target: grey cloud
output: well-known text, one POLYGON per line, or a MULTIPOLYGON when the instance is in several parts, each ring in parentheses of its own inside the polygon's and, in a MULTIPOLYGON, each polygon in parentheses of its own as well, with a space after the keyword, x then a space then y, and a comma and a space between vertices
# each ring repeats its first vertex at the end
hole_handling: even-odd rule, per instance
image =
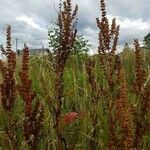
POLYGON ((127 17, 132 19, 139 18, 143 18, 145 21, 149 19, 150 17, 148 11, 149 11, 150 1, 148 0, 142 0, 144 1, 138 0, 120 0, 122 1, 118 0, 109 0, 111 1, 107 1, 107 4, 108 12, 112 14, 113 15, 121 16, 123 17, 127 17))
MULTIPOLYGON (((31 47, 37 47, 41 46, 41 40, 46 46, 47 30, 46 32, 47 27, 45 26, 50 25, 51 21, 55 21, 57 15, 57 11, 58 5, 59 0, 10 0, 1 0, 0 10, 1 14, 0 21, 0 35, 4 39, 3 35, 7 24, 11 24, 14 38, 18 38, 21 44, 26 41, 30 41, 31 47), (45 30, 40 31, 29 26, 23 21, 16 20, 15 18, 23 15, 27 15, 26 16, 31 18, 45 30)), ((99 0, 73 0, 74 5, 77 3, 79 6, 79 10, 78 19, 79 17, 78 25, 79 33, 83 34, 83 35, 93 43, 95 48, 96 48, 98 30, 96 24, 96 19, 99 15, 99 0)), ((149 8, 150 4, 149 0, 121 0, 106 0, 107 6, 106 8, 109 14, 113 16, 120 16, 125 18, 129 18, 131 21, 140 18, 142 18, 144 22, 150 23, 149 8)), ((150 32, 150 29, 140 30, 133 29, 129 28, 122 29, 121 27, 119 44, 121 45, 127 41, 131 42, 133 37, 139 38, 141 40, 147 32, 150 32)))

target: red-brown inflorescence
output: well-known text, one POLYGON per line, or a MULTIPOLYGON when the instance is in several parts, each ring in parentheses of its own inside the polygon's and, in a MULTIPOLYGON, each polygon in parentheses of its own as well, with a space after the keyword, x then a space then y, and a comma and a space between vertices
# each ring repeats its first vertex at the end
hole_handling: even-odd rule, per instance
POLYGON ((6 42, 6 50, 7 52, 12 51, 11 46, 12 46, 11 41, 11 26, 9 25, 8 24, 6 36, 7 37, 6 42))
POLYGON ((61 150, 64 146, 63 143, 64 139, 62 135, 60 118, 61 116, 61 110, 63 94, 63 76, 66 63, 75 41, 77 31, 75 27, 76 25, 76 17, 78 9, 78 7, 76 4, 75 9, 72 13, 72 11, 71 0, 67 0, 63 1, 63 10, 62 7, 62 3, 60 3, 60 9, 58 17, 59 35, 60 33, 59 40, 59 46, 57 50, 56 49, 55 60, 55 97, 56 101, 55 116, 56 127, 57 141, 57 146, 56 144, 57 150, 61 150))
POLYGON ((28 47, 25 46, 24 50, 23 48, 22 68, 22 69, 20 73, 21 84, 18 89, 19 89, 20 94, 24 102, 25 107, 24 108, 25 115, 24 126, 24 133, 25 139, 27 143, 32 149, 36 149, 37 143, 39 136, 40 136, 43 119, 43 107, 41 103, 40 103, 38 99, 35 103, 35 107, 33 107, 33 103, 36 97, 36 94, 34 90, 33 92, 31 85, 32 85, 32 81, 29 78, 29 51, 28 47))
POLYGON ((13 111, 14 107, 16 98, 16 86, 14 74, 15 74, 16 62, 16 54, 12 51, 11 44, 11 29, 10 24, 7 29, 6 40, 6 52, 3 48, 4 53, 6 56, 6 63, 4 64, 2 60, 0 61, 1 67, 2 76, 3 80, 1 86, 1 100, 4 111, 5 110, 7 117, 8 122, 8 126, 5 131, 8 136, 8 137, 11 142, 13 149, 17 149, 17 142, 15 133, 14 128, 15 122, 14 124, 13 111))
POLYGON ((144 70, 142 66, 142 57, 139 43, 137 39, 135 41, 134 39, 135 51, 135 78, 136 76, 135 83, 135 87, 134 87, 136 91, 136 93, 140 95, 142 88, 144 84, 145 79, 145 75, 144 70))
POLYGON ((22 66, 22 69, 20 73, 21 84, 20 91, 22 97, 25 103, 25 113, 26 117, 27 117, 31 116, 32 112, 32 103, 35 97, 35 92, 31 91, 31 85, 32 83, 30 79, 29 78, 29 51, 28 47, 25 47, 23 50, 22 66))
POLYGON ((3 107, 5 110, 6 111, 11 113, 13 110, 16 97, 16 88, 14 76, 16 64, 16 54, 14 52, 10 51, 7 55, 7 66, 2 64, 1 69, 3 77, 3 83, 1 85, 1 89, 2 103, 3 107))
MULTIPOLYGON (((116 134, 116 130, 115 126, 116 120, 114 113, 115 104, 114 102, 117 96, 113 89, 117 87, 118 82, 116 74, 118 67, 118 63, 121 61, 117 61, 119 57, 115 54, 118 41, 119 31, 119 26, 116 25, 116 21, 115 17, 112 21, 111 27, 109 24, 105 8, 105 2, 104 0, 100 0, 101 17, 96 19, 97 21, 97 25, 99 29, 99 44, 98 51, 100 59, 101 68, 104 75, 104 77, 107 83, 105 90, 104 88, 105 94, 106 104, 107 106, 108 118, 109 136, 109 149, 111 150, 115 148, 116 134)), ((103 87, 103 85, 100 86, 103 87)))
MULTIPOLYGON (((126 139, 124 138, 121 139, 121 145, 124 145, 125 149, 128 149, 133 147, 133 134, 130 128, 130 127, 134 127, 132 118, 130 111, 130 107, 127 101, 127 94, 125 85, 125 81, 122 76, 120 64, 119 57, 115 54, 118 41, 119 31, 119 26, 116 25, 116 21, 115 17, 112 21, 111 27, 110 28, 105 9, 105 4, 104 0, 100 0, 102 14, 101 16, 101 20, 97 18, 97 25, 100 31, 99 32, 99 43, 98 52, 100 57, 101 67, 106 78, 107 84, 108 82, 108 87, 106 90, 107 95, 106 97, 107 101, 106 103, 108 107, 108 120, 110 136, 109 141, 109 149, 113 149, 118 145, 116 144, 118 140, 116 134, 116 129, 115 125, 116 121, 120 122, 121 133, 126 136, 126 139), (124 83, 120 84, 120 88, 117 95, 115 93, 113 90, 114 88, 118 87, 118 83, 121 81, 124 83), (116 114, 115 115, 113 114, 114 110, 117 106, 116 114), (118 78, 116 73, 118 73, 120 77, 121 78, 118 78), (115 102, 114 98, 118 100, 115 102)), ((144 79, 142 73, 143 75, 143 70, 140 63, 139 58, 140 60, 139 46, 137 42, 135 40, 135 44, 137 51, 136 59, 137 63, 136 68, 136 78, 137 84, 136 82, 137 88, 136 86, 137 91, 141 91, 144 79)))
POLYGON ((135 81, 134 85, 135 93, 137 100, 138 104, 135 110, 135 120, 134 118, 135 124, 135 135, 134 144, 137 149, 140 149, 142 145, 143 141, 143 137, 150 131, 150 125, 149 116, 148 118, 150 111, 149 112, 150 108, 150 85, 146 80, 146 73, 142 64, 143 60, 142 59, 142 54, 138 40, 134 40, 135 50, 135 81))
POLYGON ((112 78, 115 71, 114 69, 115 61, 116 58, 114 57, 117 57, 116 54, 115 54, 118 41, 119 31, 119 26, 116 25, 116 21, 115 17, 112 21, 111 27, 110 27, 107 16, 106 15, 105 4, 104 0, 100 0, 102 14, 101 17, 101 21, 98 17, 97 20, 97 25, 99 29, 99 44, 98 51, 100 58, 101 66, 104 73, 108 82, 109 86, 112 88, 114 83, 112 78))
POLYGON ((10 24, 7 29, 7 33, 6 38, 7 36, 6 43, 6 53, 7 61, 6 65, 3 65, 2 61, 1 60, 2 65, 1 68, 3 79, 3 83, 1 85, 2 104, 4 109, 8 112, 12 112, 14 105, 14 104, 16 97, 16 88, 14 76, 16 65, 16 55, 11 49, 11 29, 10 24))
POLYGON ((118 81, 120 85, 119 86, 119 90, 118 97, 115 103, 116 109, 116 117, 119 123, 120 127, 121 135, 119 141, 120 139, 120 142, 118 146, 118 149, 123 150, 128 150, 133 148, 134 134, 134 130, 133 117, 130 105, 128 103, 127 93, 127 89, 126 84, 125 77, 123 69, 122 69, 118 71, 118 81))

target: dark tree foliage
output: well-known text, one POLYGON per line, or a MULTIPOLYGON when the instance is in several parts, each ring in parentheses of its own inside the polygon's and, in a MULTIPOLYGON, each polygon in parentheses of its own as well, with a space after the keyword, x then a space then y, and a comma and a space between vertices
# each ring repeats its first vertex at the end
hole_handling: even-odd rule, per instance
MULTIPOLYGON (((74 43, 74 47, 73 45, 71 53, 74 54, 86 54, 88 52, 91 45, 90 45, 88 40, 87 40, 81 35, 77 35, 76 40, 74 43)), ((49 47, 51 51, 51 52, 55 54, 55 52, 59 46, 59 38, 60 34, 59 33, 59 29, 56 27, 52 27, 54 28, 49 29, 48 34, 49 39, 48 37, 48 39, 49 47)))
POLYGON ((148 33, 144 38, 144 47, 150 49, 150 33, 148 33))

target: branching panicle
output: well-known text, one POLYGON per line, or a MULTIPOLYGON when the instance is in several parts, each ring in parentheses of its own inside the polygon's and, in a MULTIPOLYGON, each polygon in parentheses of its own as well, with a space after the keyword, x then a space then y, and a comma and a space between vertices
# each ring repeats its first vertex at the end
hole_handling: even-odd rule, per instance
POLYGON ((76 19, 78 8, 77 4, 72 14, 72 9, 71 0, 65 0, 63 3, 63 10, 60 2, 60 9, 58 17, 59 34, 59 46, 57 50, 56 49, 55 60, 55 92, 56 106, 55 111, 56 109, 55 116, 56 128, 57 140, 57 144, 56 146, 58 150, 60 150, 63 146, 63 142, 65 145, 64 138, 62 137, 61 124, 60 120, 62 103, 63 91, 63 76, 66 63, 67 60, 70 54, 76 38, 77 30, 75 27, 76 27, 76 19))

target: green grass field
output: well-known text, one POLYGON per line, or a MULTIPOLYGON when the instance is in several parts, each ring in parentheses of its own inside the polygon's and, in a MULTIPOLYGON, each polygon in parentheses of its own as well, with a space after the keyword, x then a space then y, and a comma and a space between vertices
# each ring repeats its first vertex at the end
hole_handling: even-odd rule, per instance
MULTIPOLYGON (((63 5, 65 10, 60 13, 59 24, 61 33, 59 47, 55 54, 48 53, 45 55, 40 54, 34 55, 30 55, 26 45, 21 56, 17 56, 11 49, 11 36, 10 25, 7 30, 7 34, 6 61, 0 61, 1 69, 1 76, 0 80, 1 84, 0 109, 0 149, 5 150, 95 150, 150 150, 150 58, 150 54, 148 49, 141 48, 137 40, 134 41, 135 49, 116 54, 117 41, 118 37, 118 28, 114 22, 111 23, 113 27, 107 26, 107 19, 105 15, 105 3, 101 0, 102 16, 102 20, 97 21, 100 31, 99 50, 98 54, 91 56, 87 54, 74 54, 67 52, 72 48, 75 34, 72 24, 73 18, 69 20, 70 13, 71 1, 67 0, 63 5), (63 15, 65 11, 68 18, 63 15), (111 45, 109 41, 113 43, 111 45)), ((76 10, 72 16, 76 16, 76 10)))

